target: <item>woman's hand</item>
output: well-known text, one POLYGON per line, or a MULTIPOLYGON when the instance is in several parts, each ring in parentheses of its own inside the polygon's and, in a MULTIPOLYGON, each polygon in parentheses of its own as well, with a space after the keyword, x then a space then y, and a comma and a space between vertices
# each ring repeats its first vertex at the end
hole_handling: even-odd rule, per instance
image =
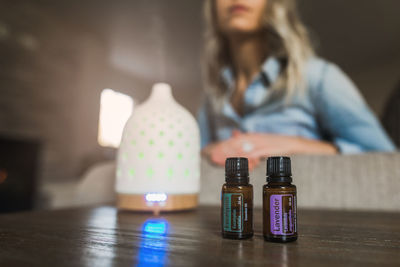
POLYGON ((256 166, 257 166, 260 160, 260 157, 250 157, 242 151, 241 147, 237 147, 238 144, 234 138, 232 138, 227 140, 216 143, 211 144, 207 146, 202 150, 202 154, 209 158, 211 162, 221 166, 224 166, 226 158, 231 157, 247 157, 249 161, 249 169, 252 170, 256 166))
POLYGON ((307 139, 299 137, 274 134, 256 133, 242 133, 234 130, 233 135, 230 139, 220 142, 212 144, 203 149, 203 153, 207 155, 212 162, 217 164, 223 166, 227 157, 247 157, 249 160, 249 168, 252 169, 259 163, 262 158, 275 155, 306 154, 333 154, 337 153, 337 149, 332 144, 322 141, 307 139))

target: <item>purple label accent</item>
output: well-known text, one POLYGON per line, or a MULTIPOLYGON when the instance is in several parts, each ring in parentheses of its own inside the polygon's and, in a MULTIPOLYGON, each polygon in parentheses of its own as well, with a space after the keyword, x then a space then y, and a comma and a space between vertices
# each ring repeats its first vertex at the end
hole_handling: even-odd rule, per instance
POLYGON ((281 235, 283 234, 282 223, 282 196, 280 195, 271 195, 270 198, 270 220, 271 232, 276 235, 281 235))
POLYGON ((294 233, 294 224, 295 214, 293 214, 293 210, 295 204, 294 201, 294 197, 292 194, 274 195, 276 194, 270 196, 270 223, 271 233, 275 235, 289 235, 294 233))

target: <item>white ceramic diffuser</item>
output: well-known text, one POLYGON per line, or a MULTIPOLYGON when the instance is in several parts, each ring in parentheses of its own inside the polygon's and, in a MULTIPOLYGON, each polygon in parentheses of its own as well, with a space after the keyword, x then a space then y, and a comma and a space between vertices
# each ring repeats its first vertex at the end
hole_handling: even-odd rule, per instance
POLYGON ((128 120, 125 126, 117 158, 116 189, 119 209, 123 209, 152 211, 156 213, 166 210, 177 210, 190 209, 196 207, 200 184, 200 138, 199 129, 195 119, 187 110, 176 102, 172 95, 171 88, 168 84, 160 83, 154 85, 150 97, 142 104, 135 108, 132 115, 128 120))

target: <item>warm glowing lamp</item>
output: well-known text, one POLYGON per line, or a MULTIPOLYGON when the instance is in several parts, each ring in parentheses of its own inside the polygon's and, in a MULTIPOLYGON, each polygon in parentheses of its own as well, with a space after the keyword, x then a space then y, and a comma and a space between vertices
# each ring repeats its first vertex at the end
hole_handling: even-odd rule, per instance
POLYGON ((118 207, 123 209, 159 212, 164 211, 190 209, 196 207, 199 189, 200 165, 200 139, 198 126, 193 116, 184 108, 175 101, 171 92, 171 87, 167 84, 159 83, 154 85, 150 97, 142 104, 137 106, 125 126, 118 154, 116 179, 117 203, 118 207))
POLYGON ((120 143, 123 129, 124 126, 131 115, 133 107, 133 99, 129 96, 115 91, 111 89, 104 89, 101 94, 100 109, 99 123, 98 140, 99 144, 103 146, 114 147, 118 147, 120 143))

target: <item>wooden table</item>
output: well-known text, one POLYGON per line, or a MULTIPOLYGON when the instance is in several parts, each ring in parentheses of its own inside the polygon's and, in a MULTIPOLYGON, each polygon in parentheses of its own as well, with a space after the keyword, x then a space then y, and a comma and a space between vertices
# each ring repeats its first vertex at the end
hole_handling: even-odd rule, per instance
POLYGON ((220 219, 219 207, 201 207, 195 211, 163 214, 159 219, 145 213, 119 212, 112 206, 91 208, 79 208, 51 211, 40 211, 0 215, 0 266, 164 266, 240 266, 255 265, 264 266, 268 265, 299 266, 400 266, 400 213, 355 212, 308 210, 299 210, 299 238, 297 242, 285 244, 269 243, 264 241, 261 232, 261 210, 255 210, 255 235, 252 239, 242 241, 221 239, 220 234, 220 219))

